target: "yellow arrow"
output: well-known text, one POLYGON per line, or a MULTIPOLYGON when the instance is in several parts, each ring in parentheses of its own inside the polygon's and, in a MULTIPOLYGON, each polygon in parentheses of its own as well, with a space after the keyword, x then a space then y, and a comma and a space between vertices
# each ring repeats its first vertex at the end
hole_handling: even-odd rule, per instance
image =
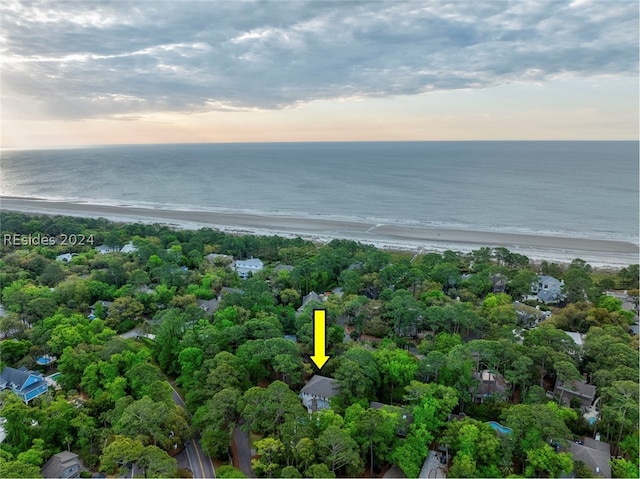
POLYGON ((326 310, 314 309, 313 312, 313 331, 314 355, 310 357, 319 370, 322 368, 329 358, 326 354, 326 310))

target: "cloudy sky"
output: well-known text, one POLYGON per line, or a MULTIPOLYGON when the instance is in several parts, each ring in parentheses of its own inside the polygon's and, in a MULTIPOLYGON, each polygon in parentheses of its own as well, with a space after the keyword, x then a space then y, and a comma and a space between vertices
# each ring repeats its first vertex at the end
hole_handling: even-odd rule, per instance
POLYGON ((199 1, 60 1, 4 0, 0 3, 2 72, 2 147, 25 147, 125 143, 277 141, 564 139, 638 139, 638 3, 634 1, 407 1, 199 1))

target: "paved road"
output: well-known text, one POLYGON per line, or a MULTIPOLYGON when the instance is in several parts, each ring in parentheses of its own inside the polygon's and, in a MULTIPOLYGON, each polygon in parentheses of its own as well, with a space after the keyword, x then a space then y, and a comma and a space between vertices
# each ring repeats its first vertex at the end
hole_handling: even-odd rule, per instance
MULTIPOLYGON (((214 466, 209 456, 205 454, 199 442, 200 436, 199 432, 196 431, 192 439, 186 442, 185 443, 185 449, 189 462, 193 477, 197 479, 212 479, 216 478, 214 466)), ((174 402, 181 407, 185 408, 184 400, 181 397, 171 384, 172 394, 174 402)))
POLYGON ((248 478, 255 478, 256 476, 251 467, 251 460, 252 456, 248 432, 242 430, 239 425, 234 431, 233 436, 234 447, 232 449, 234 453, 234 466, 242 471, 248 478))

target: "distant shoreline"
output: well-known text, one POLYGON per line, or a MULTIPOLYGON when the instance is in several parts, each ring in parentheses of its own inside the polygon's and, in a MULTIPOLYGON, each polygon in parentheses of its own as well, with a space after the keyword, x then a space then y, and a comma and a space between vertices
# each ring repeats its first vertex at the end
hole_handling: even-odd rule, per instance
POLYGON ((365 221, 353 221, 323 218, 303 218, 284 216, 263 216, 251 214, 204 211, 168 210, 122 206, 111 206, 0 196, 0 211, 12 211, 34 214, 85 217, 102 217, 112 221, 130 223, 159 223, 178 228, 195 229, 206 227, 239 234, 276 235, 291 237, 299 236, 314 241, 325 242, 334 239, 348 239, 374 245, 382 249, 426 252, 452 250, 467 252, 482 247, 504 247, 514 252, 526 255, 531 259, 567 263, 579 257, 597 267, 621 267, 637 263, 640 255, 639 245, 624 241, 560 237, 524 234, 465 230, 393 224, 377 224, 365 221))

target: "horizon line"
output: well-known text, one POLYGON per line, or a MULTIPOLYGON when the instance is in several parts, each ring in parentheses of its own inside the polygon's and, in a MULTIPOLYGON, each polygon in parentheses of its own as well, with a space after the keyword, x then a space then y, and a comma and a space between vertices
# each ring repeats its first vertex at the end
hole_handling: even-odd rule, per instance
POLYGON ((304 141, 233 141, 181 142, 162 142, 154 143, 150 142, 140 143, 114 143, 92 144, 52 145, 44 145, 28 147, 25 146, 7 147, 0 146, 0 151, 46 150, 57 149, 95 148, 114 147, 154 146, 203 145, 232 145, 285 144, 305 144, 354 143, 486 143, 493 142, 497 143, 552 142, 560 143, 577 142, 587 143, 604 142, 636 142, 640 141, 637 137, 632 139, 459 139, 425 140, 326 140, 304 141))

